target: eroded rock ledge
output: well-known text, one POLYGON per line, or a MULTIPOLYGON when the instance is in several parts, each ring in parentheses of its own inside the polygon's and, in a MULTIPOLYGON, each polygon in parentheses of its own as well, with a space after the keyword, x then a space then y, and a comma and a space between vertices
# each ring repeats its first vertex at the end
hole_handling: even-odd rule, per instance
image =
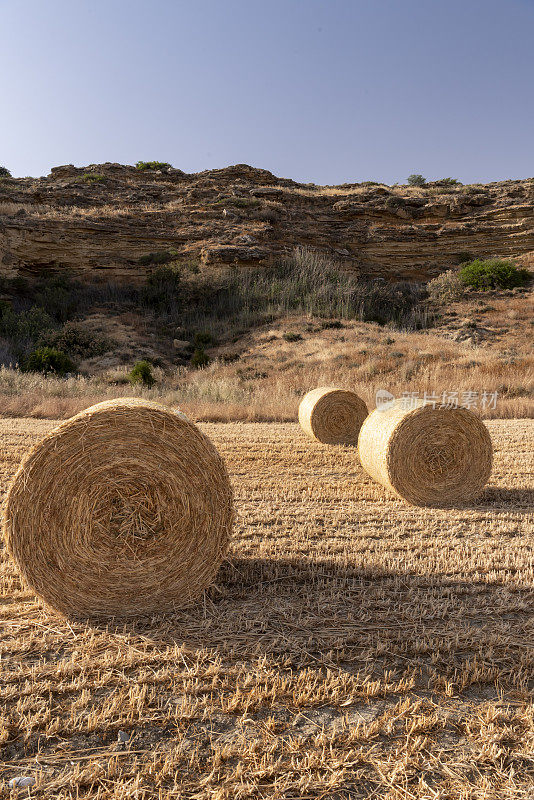
POLYGON ((46 270, 65 269, 90 281, 102 279, 138 283, 153 266, 146 263, 148 254, 171 251, 177 260, 198 262, 206 268, 232 264, 245 266, 266 263, 300 245, 312 246, 341 260, 349 270, 384 278, 426 280, 458 262, 461 255, 513 257, 527 266, 534 266, 534 179, 498 182, 485 185, 449 186, 436 181, 423 189, 364 184, 319 187, 276 177, 266 170, 240 165, 192 174, 176 169, 139 171, 132 166, 109 163, 78 168, 71 165, 55 167, 47 177, 0 180, 0 276, 33 275, 46 270))

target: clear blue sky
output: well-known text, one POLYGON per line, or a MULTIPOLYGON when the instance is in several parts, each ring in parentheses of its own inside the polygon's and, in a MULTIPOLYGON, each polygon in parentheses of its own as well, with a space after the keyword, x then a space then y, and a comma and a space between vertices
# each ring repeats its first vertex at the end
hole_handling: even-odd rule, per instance
POLYGON ((325 184, 365 180, 404 181, 410 173, 421 173, 429 179, 450 176, 469 182, 534 176, 534 0, 0 0, 0 162, 18 176, 47 174, 52 166, 68 163, 79 165, 109 161, 163 160, 189 172, 241 163, 264 167, 283 177, 325 184))

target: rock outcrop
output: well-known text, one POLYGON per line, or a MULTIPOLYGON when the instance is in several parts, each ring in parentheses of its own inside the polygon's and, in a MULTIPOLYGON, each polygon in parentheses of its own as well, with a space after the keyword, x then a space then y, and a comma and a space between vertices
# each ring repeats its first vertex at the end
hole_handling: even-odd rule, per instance
POLYGON ((169 252, 179 261, 200 263, 205 268, 231 264, 247 266, 267 263, 300 245, 312 246, 342 261, 349 270, 389 279, 426 280, 458 263, 462 255, 512 257, 526 265, 534 265, 534 179, 498 182, 485 185, 451 186, 438 182, 419 188, 361 184, 321 187, 278 178, 268 171, 243 165, 191 174, 173 168, 146 172, 130 166, 108 163, 79 168, 70 165, 53 168, 48 178, 0 179, 0 275, 8 277, 65 269, 84 279, 139 283, 152 268, 150 254, 169 252))

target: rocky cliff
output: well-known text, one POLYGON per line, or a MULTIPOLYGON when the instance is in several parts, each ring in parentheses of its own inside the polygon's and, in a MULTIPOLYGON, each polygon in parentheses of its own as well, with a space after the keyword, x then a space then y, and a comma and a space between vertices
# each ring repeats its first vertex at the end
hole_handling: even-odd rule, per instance
POLYGON ((78 277, 136 283, 144 278, 155 253, 171 253, 174 259, 216 266, 223 264, 248 265, 266 263, 299 245, 309 245, 342 260, 348 269, 378 277, 425 280, 458 263, 466 252, 474 257, 512 257, 526 265, 534 266, 534 179, 507 181, 484 185, 454 186, 435 181, 423 188, 358 183, 325 188, 278 178, 268 171, 241 165, 191 174, 173 168, 141 171, 134 167, 108 163, 80 168, 70 166, 55 167, 47 178, 0 179, 0 276, 32 275, 46 270, 67 268, 78 277))

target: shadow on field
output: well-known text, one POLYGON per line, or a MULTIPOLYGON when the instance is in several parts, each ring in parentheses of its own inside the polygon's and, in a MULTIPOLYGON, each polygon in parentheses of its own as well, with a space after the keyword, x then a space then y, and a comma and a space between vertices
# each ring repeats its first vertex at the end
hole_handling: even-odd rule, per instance
POLYGON ((462 580, 436 575, 401 574, 373 569, 358 570, 324 560, 235 558, 221 567, 216 585, 194 606, 170 616, 105 626, 123 634, 138 634, 158 648, 176 645, 211 651, 226 664, 266 656, 273 665, 282 663, 291 668, 322 667, 353 673, 363 669, 368 675, 379 675, 390 669, 398 675, 414 670, 422 674, 438 669, 439 674, 454 675, 472 658, 482 679, 497 669, 500 683, 514 685, 527 674, 534 675, 534 641, 531 622, 534 615, 534 589, 517 585, 462 580))
POLYGON ((534 512, 534 488, 519 489, 513 488, 487 487, 476 505, 477 510, 486 506, 493 507, 498 506, 500 510, 521 511, 525 510, 534 512))

